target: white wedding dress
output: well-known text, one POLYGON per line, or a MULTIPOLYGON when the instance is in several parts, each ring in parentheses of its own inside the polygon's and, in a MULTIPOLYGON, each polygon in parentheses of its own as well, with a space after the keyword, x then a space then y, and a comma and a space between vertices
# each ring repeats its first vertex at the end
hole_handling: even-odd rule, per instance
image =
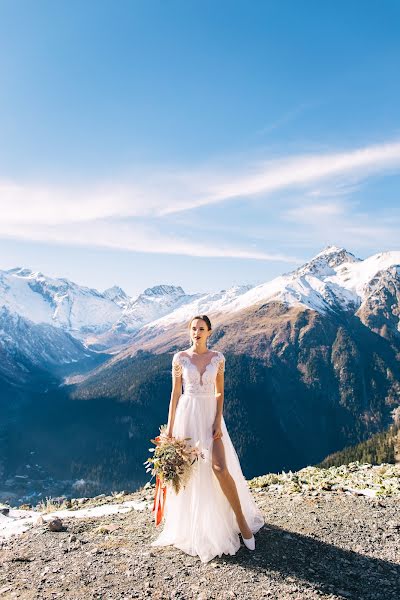
MULTIPOLYGON (((183 393, 180 397, 177 405, 172 434, 176 437, 190 437, 189 444, 194 445, 198 442, 204 456, 194 463, 190 479, 185 487, 177 495, 171 486, 167 488, 164 512, 164 525, 160 535, 150 544, 154 546, 172 545, 193 556, 199 555, 202 562, 207 562, 217 556, 224 554, 234 555, 240 547, 239 529, 235 515, 212 468, 212 428, 216 413, 215 381, 218 371, 225 369, 225 358, 221 352, 215 352, 202 375, 188 355, 183 352, 178 352, 173 356, 172 367, 173 375, 182 375, 183 385, 183 393)), ((224 447, 227 469, 235 481, 243 513, 252 532, 257 532, 264 524, 264 519, 252 496, 242 472, 239 460, 222 417, 222 440, 224 447)))

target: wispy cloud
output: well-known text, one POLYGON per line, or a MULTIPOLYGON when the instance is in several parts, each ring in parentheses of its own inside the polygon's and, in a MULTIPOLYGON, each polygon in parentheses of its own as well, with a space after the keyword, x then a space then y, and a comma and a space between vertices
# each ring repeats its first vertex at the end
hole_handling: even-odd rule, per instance
POLYGON ((385 144, 370 146, 355 150, 339 153, 305 155, 269 161, 252 168, 252 174, 233 174, 229 181, 224 181, 219 184, 210 185, 209 192, 200 198, 189 200, 183 205, 178 203, 164 209, 164 213, 182 210, 208 204, 221 202, 240 197, 244 198, 261 194, 269 194, 278 190, 297 186, 302 188, 318 184, 324 180, 338 180, 343 186, 346 181, 353 185, 357 182, 371 176, 391 170, 400 170, 400 142, 394 142, 385 144))
POLYGON ((357 203, 340 200, 330 201, 325 200, 310 202, 309 197, 299 197, 295 206, 284 206, 275 217, 273 226, 260 227, 252 233, 254 239, 269 239, 275 248, 280 248, 282 239, 286 252, 295 247, 298 253, 301 249, 312 249, 332 244, 365 251, 391 250, 400 248, 398 232, 400 227, 400 211, 382 214, 378 211, 372 215, 361 210, 357 203))
MULTIPOLYGON (((201 167, 193 169, 148 170, 120 181, 102 180, 86 185, 60 185, 41 183, 23 183, 10 180, 0 180, 0 236, 68 244, 77 244, 119 248, 143 252, 243 258, 298 263, 301 259, 284 253, 253 250, 250 241, 251 234, 246 235, 250 243, 240 243, 231 236, 218 239, 216 235, 193 237, 187 232, 173 234, 171 225, 179 214, 199 207, 214 206, 218 203, 258 198, 268 207, 270 198, 282 190, 298 191, 306 200, 302 205, 286 206, 281 215, 281 221, 319 228, 329 234, 334 223, 340 234, 357 235, 355 226, 344 220, 348 205, 345 201, 346 193, 357 188, 370 176, 400 171, 400 142, 391 142, 342 152, 301 155, 263 161, 229 169, 226 165, 222 168, 201 167)), ((359 235, 371 225, 361 219, 359 235)))
POLYGON ((0 204, 2 221, 10 223, 42 223, 51 224, 91 220, 111 217, 160 216, 240 198, 252 197, 262 194, 267 195, 282 189, 294 187, 308 188, 311 193, 325 181, 333 183, 337 186, 354 185, 370 176, 400 169, 400 141, 338 153, 303 155, 277 159, 236 167, 231 171, 226 167, 218 170, 204 167, 190 170, 172 169, 168 171, 148 170, 125 181, 102 180, 82 186, 72 185, 23 184, 18 182, 0 180, 0 204))
POLYGON ((295 256, 277 252, 264 252, 224 243, 218 245, 206 243, 199 243, 183 236, 177 237, 163 233, 153 227, 133 222, 116 221, 112 220, 95 220, 89 224, 80 222, 57 225, 47 225, 33 226, 26 224, 11 227, 0 223, 0 237, 25 240, 48 242, 57 244, 108 248, 147 253, 181 255, 214 258, 234 258, 298 264, 303 261, 295 256))

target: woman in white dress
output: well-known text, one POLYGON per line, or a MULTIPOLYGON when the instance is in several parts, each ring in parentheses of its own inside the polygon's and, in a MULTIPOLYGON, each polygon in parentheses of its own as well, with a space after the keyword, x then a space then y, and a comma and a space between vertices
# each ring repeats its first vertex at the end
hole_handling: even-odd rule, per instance
POLYGON ((225 358, 221 352, 208 350, 207 340, 211 333, 211 322, 205 314, 193 318, 189 324, 191 347, 174 355, 172 363, 173 382, 166 434, 177 438, 190 437, 189 445, 198 445, 203 452, 204 459, 200 458, 194 465, 189 482, 177 494, 168 485, 165 502, 163 530, 150 545, 155 546, 172 545, 193 556, 198 555, 202 562, 207 562, 218 555, 236 553, 240 546, 239 532, 245 544, 251 550, 255 549, 254 535, 264 524, 264 519, 251 494, 242 472, 238 457, 227 430, 223 415, 225 358))

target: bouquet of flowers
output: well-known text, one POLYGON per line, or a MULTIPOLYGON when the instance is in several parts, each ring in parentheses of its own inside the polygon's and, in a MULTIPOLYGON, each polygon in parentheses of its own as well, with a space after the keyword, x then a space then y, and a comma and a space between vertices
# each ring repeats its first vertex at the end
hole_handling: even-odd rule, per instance
POLYGON ((156 476, 156 486, 153 510, 156 514, 156 525, 160 524, 164 510, 166 495, 166 486, 168 485, 174 489, 176 493, 179 493, 180 489, 186 485, 190 477, 193 464, 200 458, 205 458, 197 444, 191 447, 187 442, 191 437, 182 438, 168 437, 166 434, 166 425, 160 426, 160 435, 150 441, 157 447, 148 449, 149 451, 155 453, 145 461, 146 468, 146 472, 151 472, 152 476, 156 476))

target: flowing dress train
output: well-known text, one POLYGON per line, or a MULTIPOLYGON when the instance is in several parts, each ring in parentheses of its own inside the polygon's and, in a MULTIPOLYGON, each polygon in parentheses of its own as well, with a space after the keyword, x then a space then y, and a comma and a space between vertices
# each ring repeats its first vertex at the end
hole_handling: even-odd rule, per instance
MULTIPOLYGON (((189 444, 194 445, 198 442, 204 456, 195 463, 188 484, 177 494, 168 485, 165 505, 163 530, 150 546, 161 546, 172 545, 193 556, 199 556, 202 562, 208 562, 216 556, 236 554, 240 546, 239 529, 235 515, 212 468, 212 427, 216 415, 215 380, 219 370, 225 371, 225 356, 220 352, 214 353, 203 375, 185 352, 178 352, 173 356, 172 367, 173 376, 182 375, 183 391, 177 405, 172 434, 176 437, 190 437, 189 444)), ((243 513, 252 532, 256 533, 264 524, 264 519, 253 498, 243 475, 238 457, 222 417, 221 422, 222 438, 227 468, 235 482, 243 513)))

